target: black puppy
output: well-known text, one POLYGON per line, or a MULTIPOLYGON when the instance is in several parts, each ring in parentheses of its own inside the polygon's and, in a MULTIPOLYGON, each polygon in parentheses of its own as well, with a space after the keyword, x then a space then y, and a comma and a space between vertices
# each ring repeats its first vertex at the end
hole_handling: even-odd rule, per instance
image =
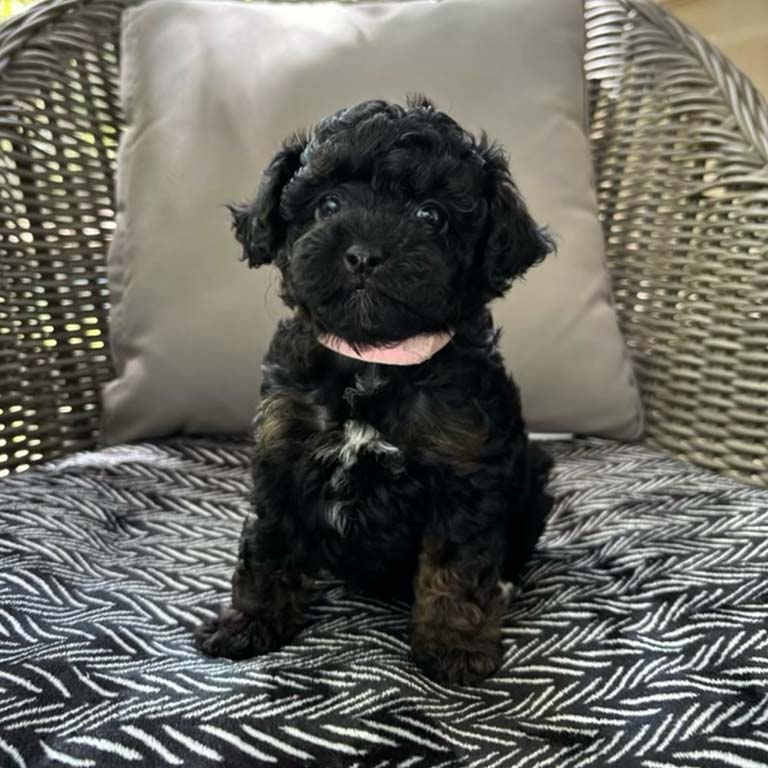
POLYGON ((289 642, 303 625, 303 611, 312 576, 327 571, 370 593, 413 601, 411 643, 414 656, 428 674, 445 683, 480 681, 500 665, 504 582, 514 577, 534 547, 552 502, 544 491, 550 460, 527 442, 517 388, 505 371, 487 305, 551 249, 551 240, 534 224, 512 181, 503 152, 484 137, 477 140, 421 96, 402 107, 382 101, 364 102, 322 120, 309 134, 290 137, 268 167, 254 203, 232 208, 236 234, 251 268, 272 262, 282 271, 282 297, 295 314, 279 326, 263 364, 262 399, 255 419, 254 514, 245 521, 232 590, 232 605, 197 631, 200 647, 208 654, 239 658, 267 652, 289 642))

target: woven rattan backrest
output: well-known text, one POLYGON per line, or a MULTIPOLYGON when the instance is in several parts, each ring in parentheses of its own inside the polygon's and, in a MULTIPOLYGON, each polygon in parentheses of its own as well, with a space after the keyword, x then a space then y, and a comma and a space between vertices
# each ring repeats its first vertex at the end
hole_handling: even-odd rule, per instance
POLYGON ((615 294, 624 334, 631 345, 647 411, 647 440, 689 460, 750 481, 768 483, 768 106, 749 81, 711 46, 652 3, 604 1, 587 3, 588 52, 586 62, 592 105, 592 138, 600 206, 615 294))
MULTIPOLYGON (((648 441, 687 459, 768 486, 768 264, 765 242, 768 237, 768 108, 749 82, 711 47, 651 3, 640 0, 587 0, 588 73, 599 202, 622 327, 634 355, 648 413, 648 441)), ((105 256, 114 225, 113 180, 116 147, 122 125, 117 98, 119 15, 128 0, 45 0, 0 28, 0 475, 96 443, 99 418, 99 384, 109 377, 105 256)))

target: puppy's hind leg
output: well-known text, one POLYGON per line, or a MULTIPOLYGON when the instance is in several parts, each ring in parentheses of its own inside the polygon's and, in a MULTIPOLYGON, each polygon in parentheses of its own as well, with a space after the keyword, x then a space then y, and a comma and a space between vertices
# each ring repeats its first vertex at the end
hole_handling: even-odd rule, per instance
POLYGON ((493 540, 476 542, 475 545, 458 547, 446 538, 427 538, 424 542, 414 586, 415 597, 412 612, 411 645, 415 659, 430 677, 444 684, 476 684, 498 669, 502 661, 501 623, 504 604, 498 582, 500 553, 493 540))
POLYGON ((199 626, 195 634, 198 647, 207 655, 242 659, 276 650, 290 641, 302 629, 307 593, 307 584, 299 565, 299 553, 296 549, 296 542, 290 542, 288 532, 280 526, 280 520, 261 520, 252 515, 245 523, 241 538, 238 561, 232 579, 232 604, 222 609, 217 617, 199 626))

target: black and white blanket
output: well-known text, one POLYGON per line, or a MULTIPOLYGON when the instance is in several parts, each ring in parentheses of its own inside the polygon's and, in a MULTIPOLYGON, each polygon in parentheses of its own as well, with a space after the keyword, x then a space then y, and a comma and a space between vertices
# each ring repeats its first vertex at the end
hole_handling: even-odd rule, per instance
POLYGON ((594 440, 552 444, 558 463, 552 485, 558 501, 539 551, 506 618, 504 669, 482 686, 449 690, 427 680, 409 659, 406 607, 367 600, 331 583, 311 610, 313 622, 291 646, 266 657, 240 663, 204 658, 192 647, 191 628, 226 599, 241 521, 247 509, 247 447, 235 441, 180 440, 120 447, 76 456, 0 482, 0 767, 31 768, 41 766, 305 766, 357 768, 515 767, 755 768, 768 765, 768 494, 664 457, 645 448, 594 440))

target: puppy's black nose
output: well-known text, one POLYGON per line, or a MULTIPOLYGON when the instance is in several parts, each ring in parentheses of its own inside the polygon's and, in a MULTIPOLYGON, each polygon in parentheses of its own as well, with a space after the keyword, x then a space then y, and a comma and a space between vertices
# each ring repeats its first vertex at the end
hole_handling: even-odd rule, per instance
POLYGON ((344 254, 344 260, 347 267, 351 272, 360 275, 367 275, 374 271, 384 260, 383 253, 380 248, 365 246, 358 244, 354 244, 348 248, 344 254))

